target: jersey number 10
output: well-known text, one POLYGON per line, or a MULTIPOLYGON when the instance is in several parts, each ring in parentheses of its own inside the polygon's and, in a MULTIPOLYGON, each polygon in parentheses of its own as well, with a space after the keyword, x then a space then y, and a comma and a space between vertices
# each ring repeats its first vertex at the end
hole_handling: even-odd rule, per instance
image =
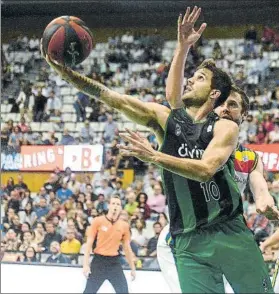
POLYGON ((200 183, 200 185, 203 190, 203 191, 205 198, 206 202, 208 202, 212 199, 211 198, 216 201, 218 201, 220 198, 220 191, 217 184, 213 181, 209 181, 211 182, 206 182, 200 183))

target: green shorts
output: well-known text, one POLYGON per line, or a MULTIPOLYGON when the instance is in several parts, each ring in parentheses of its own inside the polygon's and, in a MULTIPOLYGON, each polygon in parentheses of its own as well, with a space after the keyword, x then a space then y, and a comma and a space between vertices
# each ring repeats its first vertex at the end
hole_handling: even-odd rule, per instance
POLYGON ((253 235, 246 226, 242 216, 239 216, 231 220, 218 224, 216 224, 209 228, 196 230, 192 232, 176 236, 174 253, 176 261, 177 269, 182 293, 224 293, 224 285, 222 275, 224 274, 234 291, 234 293, 274 293, 271 284, 270 278, 260 250, 255 241, 253 235))

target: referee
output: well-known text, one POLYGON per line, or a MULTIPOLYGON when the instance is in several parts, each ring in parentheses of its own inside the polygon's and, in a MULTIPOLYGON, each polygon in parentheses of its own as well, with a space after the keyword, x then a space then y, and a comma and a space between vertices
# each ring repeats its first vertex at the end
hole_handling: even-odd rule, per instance
POLYGON ((129 224, 119 219, 120 212, 122 211, 121 201, 118 196, 113 196, 110 200, 109 209, 106 215, 94 218, 93 222, 88 230, 86 247, 84 256, 83 269, 84 274, 87 278, 87 284, 84 293, 97 293, 97 292, 105 280, 108 280, 114 288, 116 293, 128 293, 128 285, 120 262, 119 247, 122 241, 125 254, 130 266, 132 279, 135 279, 135 266, 133 262, 133 254, 130 245, 130 235, 129 224), (93 244, 96 239, 96 246, 94 250, 94 256, 90 267, 89 260, 93 244))

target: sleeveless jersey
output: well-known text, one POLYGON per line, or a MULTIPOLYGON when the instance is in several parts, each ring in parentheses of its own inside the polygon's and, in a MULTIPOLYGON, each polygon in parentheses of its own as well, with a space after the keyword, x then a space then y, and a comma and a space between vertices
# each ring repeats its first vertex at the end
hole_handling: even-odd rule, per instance
POLYGON ((235 174, 235 180, 237 183, 241 194, 243 193, 246 187, 249 178, 249 174, 256 168, 258 160, 258 154, 252 150, 241 145, 238 145, 234 156, 235 156, 234 162, 235 174))
MULTIPOLYGON (((220 168, 212 178, 206 182, 200 182, 191 180, 171 172, 162 168, 162 178, 165 190, 167 196, 170 219, 170 229, 172 236, 182 233, 186 233, 196 229, 207 227, 215 223, 224 221, 237 215, 242 214, 243 210, 240 192, 234 178, 235 171, 234 170, 233 157, 230 157, 226 164, 220 168)), ((210 113, 205 121, 198 123, 193 121, 184 108, 172 110, 168 118, 163 143, 161 147, 162 152, 176 157, 200 160, 205 150, 213 137, 213 132, 215 123, 219 118, 214 112, 210 113)))

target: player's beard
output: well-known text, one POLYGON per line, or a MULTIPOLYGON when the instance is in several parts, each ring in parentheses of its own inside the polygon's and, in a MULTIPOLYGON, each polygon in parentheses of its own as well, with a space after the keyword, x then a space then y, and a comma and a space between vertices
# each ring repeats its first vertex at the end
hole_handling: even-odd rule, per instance
POLYGON ((207 101, 203 99, 187 97, 187 98, 182 99, 183 103, 185 107, 185 108, 190 107, 200 107, 207 101))

